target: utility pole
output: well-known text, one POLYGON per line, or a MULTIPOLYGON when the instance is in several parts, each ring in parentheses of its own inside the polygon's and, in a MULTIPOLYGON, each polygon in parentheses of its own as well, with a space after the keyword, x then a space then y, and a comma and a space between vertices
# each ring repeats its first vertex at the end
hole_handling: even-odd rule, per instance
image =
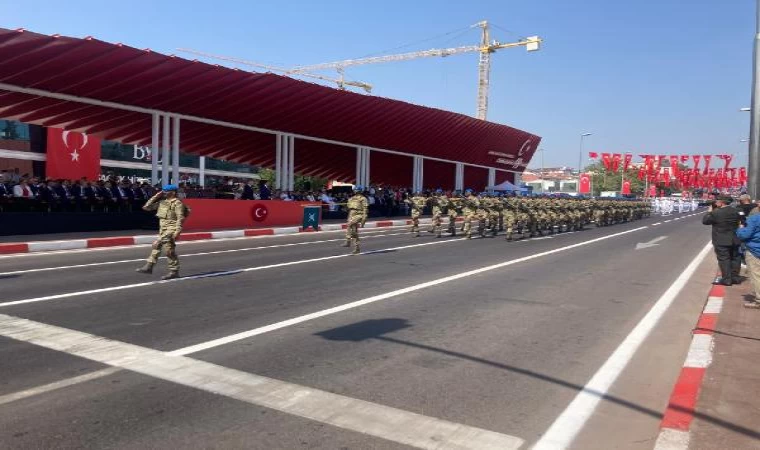
POLYGON ((760 0, 756 1, 756 34, 754 42, 753 65, 753 78, 752 89, 751 112, 750 140, 748 162, 748 192, 752 199, 756 200, 760 194, 760 0))

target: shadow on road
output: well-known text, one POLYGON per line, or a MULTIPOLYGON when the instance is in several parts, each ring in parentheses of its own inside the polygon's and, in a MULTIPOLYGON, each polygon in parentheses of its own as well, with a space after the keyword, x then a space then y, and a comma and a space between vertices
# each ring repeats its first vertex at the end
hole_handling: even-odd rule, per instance
MULTIPOLYGON (((352 324, 320 332, 314 334, 329 340, 359 342, 365 340, 374 339, 393 344, 402 345, 461 359, 523 375, 580 392, 582 391, 618 405, 661 420, 664 412, 653 410, 630 401, 596 391, 587 389, 583 386, 551 376, 514 366, 453 351, 386 336, 386 334, 412 327, 408 320, 397 318, 388 318, 362 321, 352 324)), ((734 432, 756 439, 760 439, 760 431, 744 427, 707 414, 702 413, 674 404, 669 404, 668 408, 679 412, 691 414, 695 417, 734 432)))

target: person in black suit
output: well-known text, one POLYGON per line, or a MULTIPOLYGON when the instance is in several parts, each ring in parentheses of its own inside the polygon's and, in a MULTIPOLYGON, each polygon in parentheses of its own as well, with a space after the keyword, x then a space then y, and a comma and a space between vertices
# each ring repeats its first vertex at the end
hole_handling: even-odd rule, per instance
POLYGON ((249 180, 243 187, 243 191, 241 197, 242 200, 254 200, 254 197, 253 180, 249 180))
POLYGON ((735 283, 739 283, 740 260, 739 249, 740 242, 736 236, 736 231, 740 222, 740 216, 737 210, 730 205, 732 199, 719 196, 702 219, 703 224, 712 226, 712 242, 721 272, 721 277, 715 279, 712 284, 719 284, 730 286, 735 283))

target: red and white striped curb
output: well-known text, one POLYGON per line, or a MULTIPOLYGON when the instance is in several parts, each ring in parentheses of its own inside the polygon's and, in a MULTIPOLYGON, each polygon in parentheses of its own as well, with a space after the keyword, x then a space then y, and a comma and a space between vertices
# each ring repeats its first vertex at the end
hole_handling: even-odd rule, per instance
MULTIPOLYGON (((149 244, 155 241, 157 235, 140 235, 134 236, 94 238, 52 241, 43 241, 20 243, 0 243, 0 254, 12 254, 55 251, 149 244)), ((305 230, 300 227, 282 227, 278 228, 270 228, 184 233, 180 236, 179 241, 191 241, 264 236, 285 235, 316 231, 309 229, 305 230)), ((388 220, 382 221, 367 222, 364 228, 378 228, 410 225, 412 220, 388 220)), ((319 231, 338 231, 346 228, 347 224, 326 224, 321 226, 319 231)), ((422 219, 420 223, 429 224, 432 219, 422 219)))
POLYGON ((655 445, 655 450, 685 450, 689 448, 690 430, 696 409, 697 401, 707 367, 712 363, 714 343, 714 332, 718 317, 722 309, 725 295, 725 286, 716 285, 712 287, 708 299, 694 331, 691 344, 681 372, 671 395, 668 406, 660 425, 660 432, 655 445))

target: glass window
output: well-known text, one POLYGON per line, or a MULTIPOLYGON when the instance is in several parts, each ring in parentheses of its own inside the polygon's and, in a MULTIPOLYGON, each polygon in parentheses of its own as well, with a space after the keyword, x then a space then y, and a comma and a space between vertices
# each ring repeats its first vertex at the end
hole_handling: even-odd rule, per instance
POLYGON ((29 125, 16 121, 0 119, 0 139, 9 140, 18 140, 29 141, 29 125))

